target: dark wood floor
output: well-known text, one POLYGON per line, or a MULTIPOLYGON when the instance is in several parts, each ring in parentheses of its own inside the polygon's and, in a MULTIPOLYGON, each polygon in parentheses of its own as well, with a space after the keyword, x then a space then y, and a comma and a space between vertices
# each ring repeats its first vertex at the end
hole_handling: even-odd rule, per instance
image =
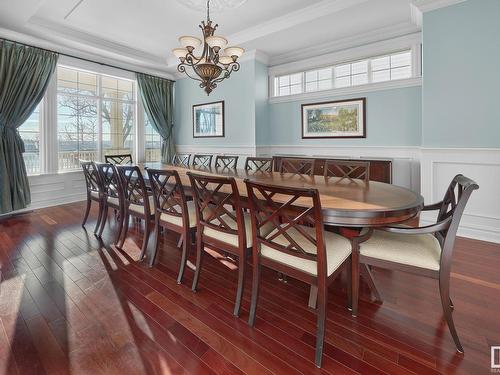
POLYGON ((457 354, 447 327, 443 322, 436 282, 402 273, 374 270, 384 300, 383 304, 371 303, 363 285, 359 316, 353 319, 346 307, 345 282, 338 280, 330 287, 325 353, 322 370, 314 368, 315 313, 307 308, 308 292, 306 286, 293 280, 284 285, 273 272, 265 272, 255 329, 247 327, 250 286, 249 273, 241 318, 231 316, 236 283, 236 273, 213 259, 207 261, 201 275, 199 293, 193 294, 190 289, 193 271, 187 270, 184 285, 176 285, 177 265, 180 257, 175 237, 165 237, 158 265, 151 270, 137 262, 141 232, 137 226, 122 252, 108 245, 115 228, 112 224, 105 232, 103 245, 92 234, 96 211, 84 231, 80 225, 84 205, 79 203, 40 210, 0 222, 0 374, 128 374, 272 374, 354 374, 435 374, 439 373, 490 374, 490 345, 500 345, 500 247, 495 244, 459 238, 456 246, 452 275, 452 294, 455 306, 455 321, 465 349, 465 356, 457 354))

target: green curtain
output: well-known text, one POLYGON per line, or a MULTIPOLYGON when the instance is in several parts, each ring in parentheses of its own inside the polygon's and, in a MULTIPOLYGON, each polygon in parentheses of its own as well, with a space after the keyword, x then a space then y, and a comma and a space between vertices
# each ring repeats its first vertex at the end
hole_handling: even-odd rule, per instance
POLYGON ((24 208, 31 202, 31 197, 26 170, 22 154, 24 150, 24 144, 17 130, 30 116, 44 95, 48 84, 57 64, 58 54, 52 52, 7 41, 0 39, 0 200, 0 214, 24 208))
POLYGON ((170 163, 175 153, 175 147, 173 133, 173 118, 174 114, 173 99, 173 88, 174 82, 169 80, 140 73, 137 73, 137 79, 139 90, 146 113, 153 127, 162 138, 161 154, 163 163, 170 163))

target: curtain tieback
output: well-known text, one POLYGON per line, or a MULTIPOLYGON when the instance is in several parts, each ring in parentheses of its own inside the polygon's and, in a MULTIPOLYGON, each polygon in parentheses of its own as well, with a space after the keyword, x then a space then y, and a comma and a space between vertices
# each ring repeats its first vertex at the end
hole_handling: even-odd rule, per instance
POLYGON ((21 153, 24 153, 25 151, 24 143, 19 133, 17 128, 15 128, 7 126, 3 126, 0 130, 0 134, 7 142, 8 143, 12 143, 10 142, 17 144, 18 147, 21 153))

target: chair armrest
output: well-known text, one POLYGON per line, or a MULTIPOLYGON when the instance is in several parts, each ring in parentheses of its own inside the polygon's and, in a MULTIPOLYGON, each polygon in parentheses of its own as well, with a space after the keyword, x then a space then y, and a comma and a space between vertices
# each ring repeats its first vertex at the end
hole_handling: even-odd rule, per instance
POLYGON ((426 205, 422 208, 422 212, 423 211, 439 210, 440 209, 443 203, 442 201, 429 205, 426 205))
POLYGON ((382 227, 377 229, 393 233, 406 234, 432 234, 447 229, 450 225, 452 218, 451 216, 438 223, 422 227, 413 228, 397 227, 382 227))

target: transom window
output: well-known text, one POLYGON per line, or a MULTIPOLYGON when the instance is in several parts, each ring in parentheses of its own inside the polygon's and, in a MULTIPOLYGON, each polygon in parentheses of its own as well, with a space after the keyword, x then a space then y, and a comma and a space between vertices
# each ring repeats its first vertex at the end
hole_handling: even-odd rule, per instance
POLYGON ((279 76, 274 78, 274 96, 284 96, 319 91, 363 85, 373 83, 411 78, 412 76, 412 51, 408 50, 387 55, 375 57, 308 71, 279 76))

